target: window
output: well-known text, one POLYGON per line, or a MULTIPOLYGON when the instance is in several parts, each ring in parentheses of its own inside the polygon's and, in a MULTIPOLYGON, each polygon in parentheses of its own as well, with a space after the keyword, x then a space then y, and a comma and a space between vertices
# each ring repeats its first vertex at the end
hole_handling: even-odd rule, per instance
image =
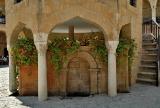
POLYGON ((136 0, 130 0, 130 5, 134 6, 135 8, 136 6, 136 0))
POLYGON ((15 4, 21 2, 23 0, 15 0, 15 4))

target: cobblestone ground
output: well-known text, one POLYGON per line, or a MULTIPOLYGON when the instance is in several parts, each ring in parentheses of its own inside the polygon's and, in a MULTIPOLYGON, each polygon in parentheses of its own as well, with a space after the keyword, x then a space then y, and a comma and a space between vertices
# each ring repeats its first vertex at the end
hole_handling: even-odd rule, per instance
POLYGON ((8 67, 0 67, 0 108, 160 108, 160 87, 148 86, 141 85, 137 85, 131 89, 131 93, 120 94, 119 93, 117 97, 114 97, 112 98, 105 95, 99 95, 87 97, 77 97, 65 99, 61 99, 61 97, 49 97, 49 100, 44 102, 38 102, 37 97, 22 97, 18 96, 18 97, 9 96, 10 94, 10 92, 8 90, 8 67))

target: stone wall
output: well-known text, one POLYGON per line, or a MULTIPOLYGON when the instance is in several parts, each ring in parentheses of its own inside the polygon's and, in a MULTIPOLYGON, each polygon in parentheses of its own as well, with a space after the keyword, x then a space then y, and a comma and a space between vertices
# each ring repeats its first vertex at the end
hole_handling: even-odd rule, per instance
MULTIPOLYGON (((135 84, 137 72, 139 71, 140 56, 142 37, 142 0, 137 0, 137 4, 136 7, 130 5, 130 4, 128 0, 119 0, 118 4, 117 1, 111 0, 110 1, 104 0, 75 0, 77 1, 69 0, 41 0, 43 1, 35 0, 24 0, 19 3, 15 4, 14 5, 14 0, 5 0, 6 8, 6 19, 7 21, 6 26, 7 42, 8 46, 12 46, 16 39, 17 39, 19 32, 23 30, 23 28, 27 28, 27 29, 31 30, 34 37, 34 39, 41 39, 40 34, 46 34, 43 36, 45 36, 49 35, 52 30, 58 25, 77 17, 80 18, 88 23, 95 25, 103 31, 106 43, 110 41, 116 41, 116 43, 119 39, 119 33, 123 26, 127 24, 131 24, 131 33, 130 37, 136 41, 137 45, 136 57, 134 62, 131 68, 131 79, 130 83, 131 85, 135 84)), ((45 37, 44 41, 42 38, 42 41, 46 42, 45 37)), ((106 85, 101 82, 102 86, 106 85)), ((105 76, 104 73, 102 73, 102 76, 105 76)), ((106 64, 105 67, 107 68, 106 64)), ((101 70, 105 71, 104 69, 101 70)), ((40 68, 40 63, 39 66, 40 68)), ((14 72, 9 72, 12 73, 14 72)), ((14 75, 9 75, 12 76, 14 75)), ((104 91, 106 90, 101 90, 104 91)))
MULTIPOLYGON (((55 71, 54 67, 50 62, 49 57, 48 60, 48 71, 47 75, 48 83, 48 91, 49 95, 66 95, 69 93, 67 92, 82 91, 84 94, 87 89, 87 85, 89 90, 89 94, 103 94, 101 93, 107 94, 107 83, 108 85, 107 76, 107 69, 107 64, 98 59, 99 58, 96 59, 92 56, 90 51, 90 47, 88 47, 82 46, 79 51, 73 55, 69 56, 67 61, 64 65, 62 70, 60 74, 59 74, 55 71), (83 81, 88 81, 84 79, 85 78, 89 77, 89 82, 83 82, 83 86, 80 85, 81 89, 81 90, 78 89, 76 85, 80 83, 77 82, 79 81, 77 75, 76 75, 78 71, 77 71, 78 69, 81 75, 81 79, 85 80, 83 81), (79 64, 80 62, 73 60, 78 57, 81 60, 85 60, 89 67, 85 69, 83 66, 79 69, 79 64), (70 69, 72 66, 72 76, 69 76, 70 69), (84 72, 88 71, 90 73, 88 74, 82 74, 84 70, 84 72), (72 60, 72 64, 71 67, 68 67, 71 62, 72 60), (70 80, 73 80, 72 84, 71 82, 69 83, 70 80), (69 90, 69 84, 71 88, 69 90), (74 68, 76 69, 74 72, 74 68), (75 81, 73 79, 74 77, 75 81)), ((38 74, 37 65, 34 65, 30 66, 22 66, 20 67, 19 86, 19 91, 20 95, 37 95, 38 78, 38 74)), ((128 73, 129 75, 128 66, 128 59, 127 55, 123 56, 124 55, 120 55, 118 58, 117 67, 118 68, 117 75, 118 81, 117 79, 118 87, 118 91, 121 92, 125 92, 129 90, 129 79, 128 73)), ((85 62, 81 62, 82 64, 80 65, 84 65, 86 66, 85 62)), ((79 80, 82 82, 83 80, 79 80)))

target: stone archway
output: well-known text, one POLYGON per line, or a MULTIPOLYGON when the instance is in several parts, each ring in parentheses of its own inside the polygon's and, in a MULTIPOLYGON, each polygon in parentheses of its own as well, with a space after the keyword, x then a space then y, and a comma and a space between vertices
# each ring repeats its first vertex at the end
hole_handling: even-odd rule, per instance
POLYGON ((11 37, 7 40, 9 40, 8 43, 10 46, 14 45, 15 41, 16 42, 20 35, 23 36, 33 39, 33 35, 32 30, 26 27, 25 24, 21 23, 19 23, 12 32, 11 37))
POLYGON ((111 19, 105 17, 105 16, 100 13, 98 13, 94 11, 92 11, 88 9, 78 6, 75 7, 69 8, 62 11, 55 12, 57 13, 56 14, 52 14, 47 17, 45 17, 44 16, 43 21, 40 27, 40 31, 47 33, 54 29, 57 26, 71 19, 73 19, 77 17, 78 17, 86 21, 87 22, 96 26, 102 30, 105 36, 106 41, 109 40, 116 40, 117 38, 117 37, 113 35, 113 28, 117 25, 112 22, 115 22, 111 19), (50 23, 47 22, 49 21, 50 23))
MULTIPOLYGON (((117 77, 118 91, 121 92, 128 92, 129 90, 129 86, 131 86, 131 81, 132 77, 131 70, 131 64, 129 64, 128 53, 128 49, 127 49, 122 52, 125 54, 122 54, 118 55, 118 59, 117 60, 121 63, 117 64, 117 77)), ((120 35, 119 37, 120 39, 118 40, 130 40, 131 38, 131 23, 123 25, 120 31, 120 35)))
MULTIPOLYGON (((107 93, 111 96, 116 96, 117 94, 116 74, 116 58, 114 53, 115 53, 118 43, 118 36, 116 29, 115 30, 116 25, 114 19, 108 18, 107 15, 101 14, 104 12, 98 12, 85 8, 81 6, 72 6, 74 7, 67 8, 63 10, 57 10, 57 12, 55 13, 49 14, 45 14, 41 20, 41 22, 39 28, 39 35, 35 35, 35 41, 39 50, 40 53, 43 53, 40 55, 38 55, 38 72, 41 79, 37 81, 43 83, 43 85, 47 85, 46 75, 47 71, 47 68, 46 63, 45 64, 44 66, 41 66, 42 63, 43 65, 45 61, 46 62, 46 52, 47 46, 48 35, 56 26, 68 21, 77 17, 84 20, 89 23, 96 26, 102 30, 103 32, 105 40, 105 44, 108 48, 110 51, 109 55, 108 56, 109 60, 108 66, 109 64, 108 70, 110 71, 108 71, 110 79, 108 79, 109 87, 109 93, 107 93), (45 50, 42 50, 42 46, 43 48, 45 50)), ((94 74, 97 73, 97 68, 91 68, 90 66, 90 72, 94 73, 92 77, 91 78, 91 87, 90 92, 94 94, 97 93, 97 82, 96 82, 92 79, 95 79, 97 75, 94 74)), ((47 99, 47 87, 40 87, 42 85, 39 85, 39 97, 40 100, 44 100, 47 99)), ((66 94, 66 84, 65 82, 61 82, 62 87, 62 91, 59 91, 63 93, 65 92, 66 94)), ((66 68, 65 68, 61 71, 64 71, 64 74, 67 72, 66 68)), ((107 11, 105 12, 111 16, 111 15, 107 11)), ((89 61, 89 65, 90 63, 92 61, 89 61)), ((67 75, 62 75, 62 76, 66 76, 67 75)))
POLYGON ((21 23, 19 23, 12 32, 11 36, 7 38, 7 47, 9 54, 9 90, 13 93, 17 92, 17 83, 15 69, 16 71, 16 65, 14 61, 14 55, 12 54, 12 50, 11 50, 13 46, 13 44, 14 46, 19 37, 23 36, 31 38, 33 38, 33 35, 31 30, 25 27, 25 24, 21 23))

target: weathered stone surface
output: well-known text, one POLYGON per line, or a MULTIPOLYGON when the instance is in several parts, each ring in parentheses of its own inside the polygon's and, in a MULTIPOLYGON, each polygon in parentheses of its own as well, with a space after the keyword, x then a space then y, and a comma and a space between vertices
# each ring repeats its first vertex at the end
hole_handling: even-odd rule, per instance
MULTIPOLYGON (((12 47, 13 43, 15 43, 17 38, 18 38, 19 33, 25 29, 29 30, 32 34, 43 33, 49 34, 53 29, 55 26, 71 19, 78 17, 84 20, 88 23, 95 25, 103 31, 105 39, 106 42, 111 41, 115 41, 119 40, 119 36, 118 34, 121 30, 124 25, 129 24, 130 26, 131 31, 129 35, 125 35, 129 38, 134 38, 137 44, 137 48, 136 57, 132 67, 131 68, 131 82, 130 80, 131 85, 135 84, 136 76, 138 71, 139 59, 139 53, 141 49, 141 45, 142 25, 142 0, 137 0, 137 4, 136 7, 134 7, 130 5, 128 0, 119 0, 119 3, 113 0, 108 1, 106 0, 76 0, 77 1, 69 0, 42 0, 41 2, 37 0, 23 0, 19 3, 15 4, 13 0, 7 0, 5 1, 6 9, 6 17, 7 21, 6 26, 7 41, 12 47), (117 33, 117 35, 114 34, 117 33)), ((102 84, 103 88, 101 91, 105 92, 107 87, 106 87, 105 83, 107 79, 103 76, 106 76, 107 78, 107 74, 103 74, 108 71, 102 69, 103 71, 99 76, 103 77, 102 80, 102 84)), ((99 68, 103 67, 104 66, 98 65, 97 65, 91 57, 87 58, 88 56, 86 58, 91 67, 90 68, 94 67, 99 68)), ((66 85, 63 81, 63 83, 59 85, 62 85, 63 91, 65 91, 64 86, 67 86, 66 85)), ((95 87, 93 87, 93 91, 95 91, 95 87)), ((93 77, 97 77, 94 74, 93 77)), ((83 57, 84 55, 83 54, 81 53, 83 57)), ((49 81, 50 83, 53 81, 49 81)), ((58 87, 59 83, 57 83, 58 87)), ((93 82, 93 84, 94 85, 90 84, 95 86, 93 82)), ((28 35, 28 33, 25 34, 28 35)))

